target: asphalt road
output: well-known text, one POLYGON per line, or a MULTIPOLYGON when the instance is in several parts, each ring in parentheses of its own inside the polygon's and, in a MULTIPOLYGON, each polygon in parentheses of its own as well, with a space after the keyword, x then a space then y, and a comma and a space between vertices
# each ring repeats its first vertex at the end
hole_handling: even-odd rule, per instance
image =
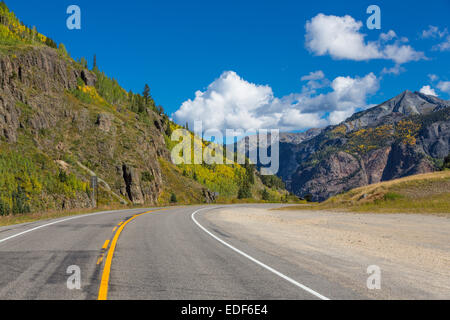
MULTIPOLYGON (((248 243, 219 229, 205 218, 203 214, 216 208, 207 206, 167 208, 160 210, 150 208, 107 212, 25 224, 0 228, 0 299, 96 299, 100 298, 115 299, 331 299, 357 299, 366 298, 345 287, 293 265, 282 257, 267 253, 256 245, 248 243), (69 289, 67 283, 69 276, 67 269, 71 266, 80 267, 81 289, 69 289)), ((235 206, 234 210, 246 210, 246 206, 235 206)))

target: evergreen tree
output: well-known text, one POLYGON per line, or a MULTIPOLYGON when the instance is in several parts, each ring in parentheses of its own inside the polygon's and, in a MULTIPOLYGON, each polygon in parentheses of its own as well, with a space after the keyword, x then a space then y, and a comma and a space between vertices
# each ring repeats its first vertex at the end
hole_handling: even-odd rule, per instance
POLYGON ((4 202, 0 197, 0 216, 5 216, 9 214, 10 213, 10 209, 8 203, 4 202))
POLYGON ((30 208, 28 204, 28 197, 26 194, 24 189, 20 186, 19 185, 17 189, 12 195, 13 205, 12 209, 12 213, 15 214, 29 213, 30 212, 30 208))
POLYGON ((50 38, 47 37, 45 43, 48 46, 52 48, 56 48, 55 49, 57 48, 57 44, 50 38))
POLYGON ((97 61, 96 54, 94 54, 93 61, 93 69, 96 69, 97 67, 97 61))
POLYGON ((37 33, 38 34, 36 26, 33 26, 32 31, 32 41, 34 42, 36 38, 37 33))
POLYGON ((67 49, 66 48, 64 44, 62 43, 60 43, 58 49, 62 54, 63 56, 67 57, 68 55, 67 49))
POLYGON ((252 198, 251 187, 248 181, 244 181, 239 190, 238 191, 238 199, 247 199, 252 198))
POLYGON ((87 68, 88 63, 87 62, 86 58, 82 57, 78 60, 78 62, 82 67, 87 68))
POLYGON ((148 106, 150 98, 150 86, 149 88, 148 84, 145 84, 144 90, 143 92, 143 96, 145 103, 146 106, 148 106))
POLYGON ((249 183, 251 185, 253 185, 255 183, 254 170, 254 166, 249 163, 249 159, 247 158, 246 158, 244 167, 246 171, 245 178, 249 183))
POLYGON ((264 189, 262 192, 262 200, 269 201, 270 197, 270 195, 268 191, 266 190, 268 189, 264 189))
POLYGON ((444 160, 443 168, 444 170, 446 169, 450 169, 450 153, 444 160))

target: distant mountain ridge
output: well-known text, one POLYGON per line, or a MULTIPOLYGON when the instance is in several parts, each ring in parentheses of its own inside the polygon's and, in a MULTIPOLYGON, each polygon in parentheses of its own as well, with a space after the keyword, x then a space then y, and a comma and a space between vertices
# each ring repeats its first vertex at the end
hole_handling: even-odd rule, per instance
MULTIPOLYGON (((355 114, 340 124, 320 129, 314 129, 301 133, 280 133, 280 169, 278 174, 286 183, 288 189, 299 197, 322 201, 332 196, 358 187, 420 173, 432 172, 438 169, 443 159, 450 153, 450 102, 437 97, 407 90, 395 97, 379 105, 355 114)), ((252 148, 256 147, 256 137, 250 137, 239 142, 248 144, 252 148)))
POLYGON ((416 115, 424 115, 441 110, 450 106, 450 101, 446 101, 434 96, 426 95, 419 92, 412 92, 407 90, 397 96, 379 105, 364 111, 355 114, 344 122, 349 130, 353 130, 364 127, 377 125, 383 123, 384 125, 388 121, 394 121, 400 117, 416 115))

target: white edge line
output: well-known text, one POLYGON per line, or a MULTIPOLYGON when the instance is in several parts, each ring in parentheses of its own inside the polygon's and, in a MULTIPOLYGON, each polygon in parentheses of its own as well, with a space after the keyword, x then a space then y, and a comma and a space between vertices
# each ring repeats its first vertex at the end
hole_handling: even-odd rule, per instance
POLYGON ((60 220, 59 220, 49 223, 30 229, 24 231, 0 240, 0 244, 9 240, 39 229, 49 226, 67 221, 86 217, 104 214, 111 213, 118 213, 122 211, 128 211, 126 210, 113 210, 109 211, 104 211, 95 213, 87 214, 83 214, 68 218, 60 220))
POLYGON ((224 245, 243 256, 271 272, 302 289, 322 300, 331 300, 308 287, 298 282, 287 276, 267 265, 254 258, 242 251, 234 247, 216 236, 209 231, 198 222, 195 218, 196 213, 203 210, 210 209, 217 209, 215 208, 204 208, 196 211, 192 213, 191 217, 195 224, 205 232, 212 237, 224 245))

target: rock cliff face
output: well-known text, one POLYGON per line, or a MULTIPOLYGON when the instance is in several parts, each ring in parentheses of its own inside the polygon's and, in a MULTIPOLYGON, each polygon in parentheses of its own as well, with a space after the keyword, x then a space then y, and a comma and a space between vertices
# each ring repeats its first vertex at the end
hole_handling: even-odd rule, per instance
MULTIPOLYGON (((167 128, 167 124, 155 111, 147 110, 149 121, 140 119, 138 115, 125 111, 121 111, 106 105, 81 103, 70 93, 82 83, 87 86, 94 86, 97 80, 95 74, 79 65, 69 58, 58 53, 58 51, 44 46, 28 46, 8 54, 0 54, 0 142, 4 146, 22 153, 24 148, 31 152, 42 153, 55 161, 67 160, 70 171, 76 173, 80 178, 87 180, 88 174, 76 165, 77 161, 96 173, 110 185, 114 192, 123 196, 135 204, 156 203, 162 188, 163 180, 158 157, 169 160, 169 152, 166 146, 163 134, 167 128), (147 179, 140 179, 143 174, 147 179)), ((74 198, 58 201, 60 207, 82 207, 90 204, 85 193, 74 198)))
POLYGON ((280 139, 280 169, 279 174, 292 192, 301 197, 310 197, 315 201, 322 201, 332 196, 357 187, 416 174, 430 172, 437 169, 436 164, 440 162, 450 153, 450 102, 432 96, 406 91, 398 96, 378 106, 356 114, 338 126, 331 126, 312 134, 303 134, 300 139, 280 139), (411 127, 404 132, 396 128, 401 122, 411 127), (381 129, 386 130, 386 134, 377 138, 376 133, 381 129), (415 133, 413 128, 418 128, 415 133))

